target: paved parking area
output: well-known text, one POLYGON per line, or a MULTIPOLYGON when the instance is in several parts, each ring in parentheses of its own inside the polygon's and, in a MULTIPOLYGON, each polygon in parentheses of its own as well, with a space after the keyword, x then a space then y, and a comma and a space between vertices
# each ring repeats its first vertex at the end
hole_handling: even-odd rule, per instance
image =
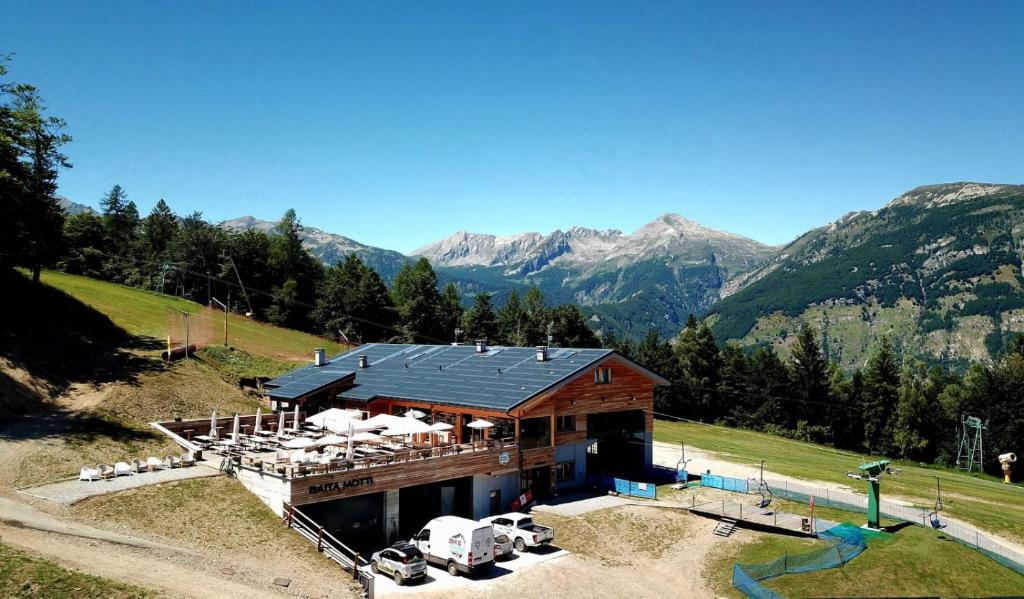
POLYGON ((527 551, 522 554, 514 552, 512 556, 499 561, 488 571, 466 576, 451 577, 445 569, 429 565, 425 580, 400 586, 395 584, 393 580, 384 575, 377 576, 375 582, 375 596, 380 597, 404 596, 427 592, 440 594, 446 591, 462 588, 483 591, 511 577, 520 576, 522 571, 538 564, 552 561, 568 556, 569 552, 556 546, 552 545, 527 551))

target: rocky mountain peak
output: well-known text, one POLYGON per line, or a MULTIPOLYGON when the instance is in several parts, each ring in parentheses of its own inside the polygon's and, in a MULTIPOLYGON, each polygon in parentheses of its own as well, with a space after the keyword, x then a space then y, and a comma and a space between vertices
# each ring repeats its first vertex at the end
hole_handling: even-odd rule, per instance
POLYGON ((886 207, 904 206, 913 205, 927 208, 945 206, 956 203, 969 201, 999 193, 1024 189, 1024 186, 969 182, 948 183, 920 186, 895 198, 886 207))

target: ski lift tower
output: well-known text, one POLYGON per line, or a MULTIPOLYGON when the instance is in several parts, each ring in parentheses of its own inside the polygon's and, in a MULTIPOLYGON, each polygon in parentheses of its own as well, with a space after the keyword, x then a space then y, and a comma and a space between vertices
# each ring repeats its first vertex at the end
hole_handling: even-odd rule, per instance
POLYGON ((964 470, 970 474, 976 466, 981 472, 983 465, 983 448, 982 431, 986 428, 979 417, 967 416, 962 418, 963 429, 956 465, 958 470, 964 470))
POLYGON ((889 471, 889 460, 880 460, 879 461, 863 464, 857 468, 861 473, 846 473, 849 478, 868 481, 868 522, 863 528, 874 530, 880 530, 880 475, 889 471))

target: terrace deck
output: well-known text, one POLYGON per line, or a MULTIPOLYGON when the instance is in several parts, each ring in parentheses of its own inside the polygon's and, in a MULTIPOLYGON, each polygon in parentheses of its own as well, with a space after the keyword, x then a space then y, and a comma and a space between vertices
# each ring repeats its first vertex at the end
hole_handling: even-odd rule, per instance
POLYGON ((693 506, 687 509, 693 514, 716 519, 730 518, 736 521, 738 526, 755 529, 794 535, 812 537, 817 536, 809 517, 781 512, 766 508, 759 508, 737 502, 727 501, 714 501, 693 506))

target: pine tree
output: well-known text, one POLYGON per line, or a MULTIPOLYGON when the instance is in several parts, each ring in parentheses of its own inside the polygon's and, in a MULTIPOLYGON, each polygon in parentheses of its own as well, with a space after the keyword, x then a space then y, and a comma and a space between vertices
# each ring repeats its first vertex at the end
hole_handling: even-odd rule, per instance
POLYGON ((439 307, 442 324, 441 327, 442 339, 449 338, 455 341, 455 328, 461 328, 462 319, 464 312, 461 295, 456 285, 452 282, 448 282, 445 287, 441 295, 439 307))
POLYGON ((822 425, 825 420, 825 414, 831 402, 831 392, 829 381, 828 364, 824 358, 819 344, 811 327, 804 322, 792 347, 790 358, 790 366, 793 373, 794 399, 799 400, 790 406, 790 422, 791 426, 802 420, 811 426, 822 425))
POLYGON ((497 316, 492 306, 490 293, 479 293, 475 296, 473 305, 463 316, 462 328, 467 340, 483 340, 492 342, 497 340, 498 334, 498 323, 497 316))
MULTIPOLYGON (((58 169, 72 167, 60 149, 72 139, 64 131, 66 125, 60 118, 46 115, 45 103, 34 86, 23 84, 15 84, 0 79, 0 220, 6 228, 0 244, 0 265, 23 265, 31 268, 33 280, 38 282, 42 267, 56 263, 62 251, 64 215, 56 196, 58 169)), ((8 73, 0 56, 0 78, 8 73)))
POLYGON ((560 347, 595 348, 601 345, 593 330, 588 326, 584 317, 578 306, 571 304, 566 304, 557 307, 550 311, 552 329, 553 345, 560 347))
POLYGON ((551 315, 543 294, 538 287, 534 286, 527 291, 524 302, 527 315, 527 328, 526 339, 527 345, 548 345, 548 327, 551 322, 551 315))
POLYGON ((443 324, 440 307, 440 295, 437 288, 437 275, 426 258, 420 258, 416 263, 404 265, 393 281, 391 293, 399 314, 402 332, 400 336, 402 341, 416 343, 423 342, 432 343, 442 342, 448 336, 440 329, 443 324))
POLYGON ((526 346, 528 341, 528 313, 521 300, 518 292, 514 287, 510 293, 507 300, 498 313, 499 335, 502 342, 512 346, 526 346))
POLYGON ((887 336, 883 336, 874 352, 870 357, 864 373, 864 411, 863 416, 866 447, 870 452, 884 454, 890 452, 893 448, 892 425, 899 399, 900 371, 896 355, 887 336))
POLYGON ((148 260, 161 260, 178 231, 178 218, 163 199, 160 199, 151 212, 142 222, 142 241, 144 250, 148 260))
POLYGON ((721 362, 718 347, 711 330, 706 324, 699 324, 692 313, 687 319, 687 323, 674 349, 682 371, 681 407, 689 416, 705 420, 714 420, 721 416, 718 385, 720 380, 721 362))

